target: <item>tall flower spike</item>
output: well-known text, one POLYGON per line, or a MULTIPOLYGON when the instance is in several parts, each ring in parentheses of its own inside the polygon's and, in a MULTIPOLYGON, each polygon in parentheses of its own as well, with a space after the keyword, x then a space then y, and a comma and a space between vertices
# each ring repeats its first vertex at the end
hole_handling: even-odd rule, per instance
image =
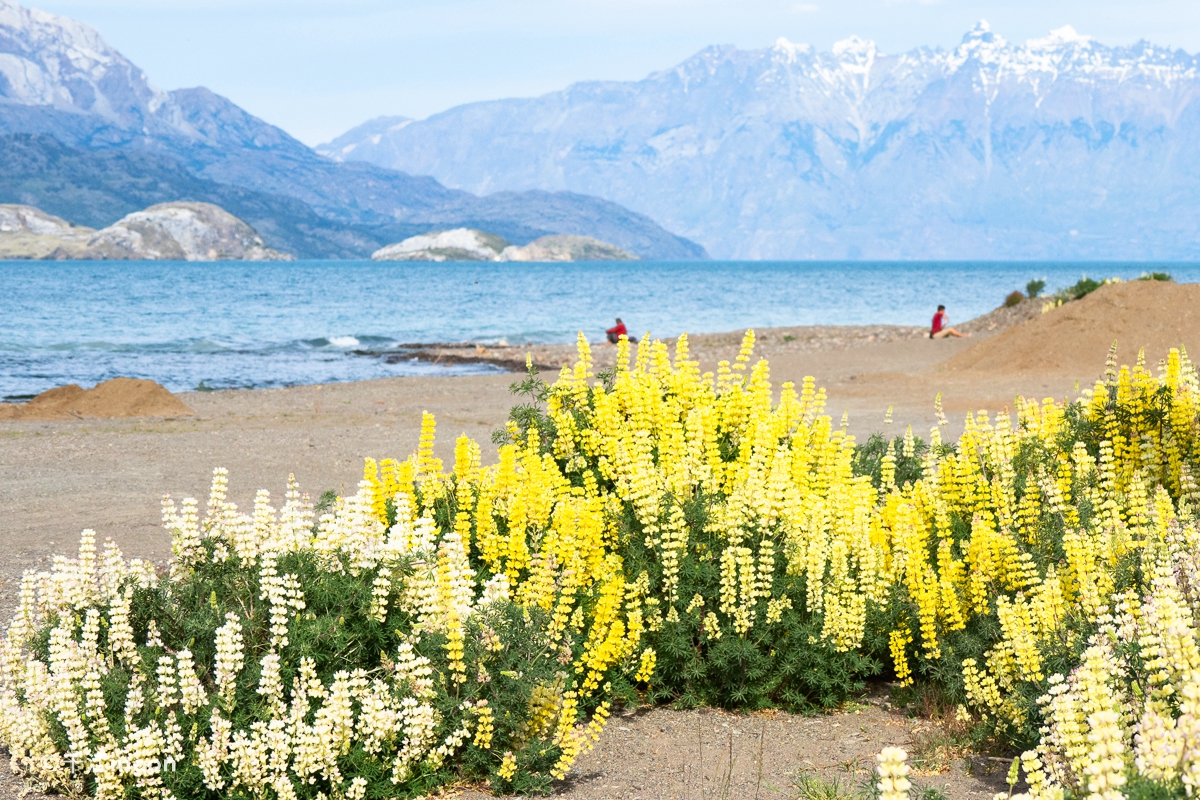
POLYGON ((903 749, 895 747, 886 747, 877 756, 877 767, 879 800, 908 800, 911 784, 907 777, 909 773, 909 768, 907 764, 907 754, 903 749))

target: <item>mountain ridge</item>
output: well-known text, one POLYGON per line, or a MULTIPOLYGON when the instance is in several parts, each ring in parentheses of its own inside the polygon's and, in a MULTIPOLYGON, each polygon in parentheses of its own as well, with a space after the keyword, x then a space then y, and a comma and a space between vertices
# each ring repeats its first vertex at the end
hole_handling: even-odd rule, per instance
POLYGON ((586 81, 539 97, 477 102, 361 136, 351 130, 321 150, 332 157, 365 161, 431 175, 451 187, 474 191, 570 190, 603 197, 648 215, 706 246, 717 258, 1191 258, 1200 255, 1199 205, 1200 58, 1144 42, 1110 48, 1068 26, 1015 46, 980 23, 954 49, 918 48, 899 54, 883 54, 874 43, 853 36, 824 51, 782 40, 756 51, 716 45, 641 81, 586 81))
MULTIPOLYGON (((483 198, 442 185, 434 179, 364 163, 337 163, 320 155, 280 129, 257 118, 222 96, 202 87, 164 91, 153 86, 144 72, 108 44, 94 28, 73 20, 0 0, 0 136, 51 137, 67 147, 85 153, 121 152, 132 159, 159 159, 154 168, 164 186, 207 181, 201 195, 122 198, 125 207, 169 200, 189 199, 227 205, 217 197, 231 192, 212 188, 209 183, 252 194, 261 211, 270 205, 269 224, 252 223, 273 246, 289 241, 289 252, 306 257, 367 257, 382 244, 416 233, 432 224, 447 228, 478 219, 490 219, 507 239, 528 241, 552 233, 598 235, 586 226, 602 220, 608 233, 620 228, 615 243, 650 258, 707 258, 703 248, 669 232, 647 217, 598 198, 581 199, 580 193, 556 195, 549 208, 543 196, 517 193, 501 198, 483 198)), ((14 191, 32 192, 27 175, 0 174, 0 196, 53 210, 45 185, 28 200, 15 198, 14 191)), ((130 176, 118 173, 104 190, 113 197, 130 188, 130 176)), ((77 195, 88 188, 74 185, 65 174, 58 177, 77 195)))

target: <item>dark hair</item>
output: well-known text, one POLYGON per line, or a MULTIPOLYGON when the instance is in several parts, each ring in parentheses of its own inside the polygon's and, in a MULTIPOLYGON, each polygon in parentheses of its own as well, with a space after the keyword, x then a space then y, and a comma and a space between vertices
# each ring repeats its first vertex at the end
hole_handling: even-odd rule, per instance
POLYGON ((945 310, 945 306, 943 305, 938 305, 937 310, 940 311, 945 310))

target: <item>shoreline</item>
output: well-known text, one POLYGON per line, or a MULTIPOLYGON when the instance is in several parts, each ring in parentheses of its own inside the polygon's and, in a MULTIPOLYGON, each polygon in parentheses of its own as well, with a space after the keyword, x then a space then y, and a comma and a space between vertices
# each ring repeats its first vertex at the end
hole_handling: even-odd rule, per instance
MULTIPOLYGON (((574 363, 577 353, 577 343, 529 343, 517 345, 463 341, 402 343, 385 349, 357 348, 343 352, 345 357, 382 359, 388 365, 405 361, 444 366, 493 366, 504 373, 474 372, 437 375, 396 375, 320 384, 298 383, 283 387, 244 386, 233 389, 192 389, 173 393, 178 395, 217 391, 266 391, 270 389, 361 382, 394 378, 458 378, 484 374, 520 374, 525 372, 527 353, 536 368, 546 373, 574 363)), ((756 328, 756 355, 773 360, 778 355, 840 351, 891 342, 923 340, 929 338, 926 327, 878 324, 874 325, 814 325, 756 328)), ((715 369, 717 361, 736 356, 746 328, 732 331, 688 334, 689 353, 707 369, 715 369)), ((955 326, 960 330, 973 333, 978 339, 1040 315, 1041 302, 1028 300, 1013 308, 1002 307, 955 326)), ((616 348, 603 339, 589 340, 594 365, 601 369, 614 366, 616 348)), ((22 407, 38 395, 24 395, 17 399, 0 400, 0 421, 6 421, 5 409, 22 407)), ((661 339, 673 352, 679 337, 652 337, 661 339)))
MULTIPOLYGON (((559 369, 574 362, 577 352, 577 343, 527 343, 522 345, 490 344, 466 341, 451 343, 405 343, 386 350, 356 349, 348 353, 358 357, 383 358, 388 364, 410 359, 433 364, 488 364, 519 373, 525 371, 527 353, 537 369, 559 369)), ((878 324, 874 325, 813 325, 755 328, 757 353, 767 348, 771 353, 789 352, 804 353, 848 349, 888 342, 929 339, 926 327, 878 324)), ((1041 315, 1041 302, 1026 300, 1016 307, 1001 307, 956 326, 960 330, 979 336, 986 336, 1041 315)), ((687 334, 690 352, 702 362, 724 357, 723 352, 733 346, 735 355, 746 329, 723 332, 687 334)), ((604 340, 588 340, 596 366, 611 366, 615 358, 615 348, 604 340)), ((679 337, 658 337, 673 350, 679 337)))

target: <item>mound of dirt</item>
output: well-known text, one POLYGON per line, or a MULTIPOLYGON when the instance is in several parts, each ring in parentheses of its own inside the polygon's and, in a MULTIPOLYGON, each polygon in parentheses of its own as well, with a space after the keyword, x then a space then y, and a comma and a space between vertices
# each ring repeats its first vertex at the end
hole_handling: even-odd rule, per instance
POLYGON ((173 417, 195 416, 195 412, 155 381, 124 378, 116 378, 97 385, 88 391, 75 384, 49 390, 38 395, 26 404, 0 404, 0 419, 32 420, 36 421, 81 418, 173 417))
POLYGON ((1200 354, 1200 285, 1150 281, 1133 281, 1104 286, 1082 299, 1049 311, 982 341, 949 359, 945 364, 946 369, 997 374, 1036 373, 1066 375, 1083 375, 1102 372, 1108 348, 1116 341, 1121 363, 1133 363, 1140 349, 1145 348, 1147 364, 1156 364, 1173 347, 1184 347, 1193 358, 1200 354))

